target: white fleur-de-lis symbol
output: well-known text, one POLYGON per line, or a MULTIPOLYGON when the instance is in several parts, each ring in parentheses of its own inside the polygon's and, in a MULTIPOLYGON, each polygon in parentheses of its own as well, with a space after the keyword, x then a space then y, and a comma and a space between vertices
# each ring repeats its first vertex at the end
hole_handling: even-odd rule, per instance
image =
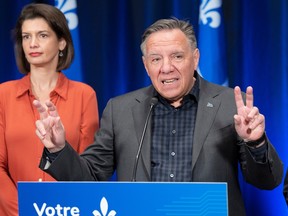
POLYGON ((103 197, 100 202, 100 205, 101 213, 97 210, 95 210, 92 212, 94 216, 107 216, 105 215, 109 216, 114 216, 116 215, 116 211, 112 210, 108 213, 108 215, 107 214, 108 210, 108 203, 105 197, 103 197))
POLYGON ((61 10, 64 14, 68 22, 69 29, 72 30, 76 28, 77 28, 78 24, 78 17, 76 13, 76 11, 77 5, 76 0, 60 0, 56 1, 56 7, 61 10), (72 11, 73 10, 75 11, 72 11))
POLYGON ((215 28, 219 27, 221 23, 221 15, 215 10, 219 8, 220 8, 222 4, 222 0, 203 0, 200 6, 200 17, 199 21, 206 25, 208 24, 210 27, 215 28), (209 24, 208 22, 209 20, 209 24))

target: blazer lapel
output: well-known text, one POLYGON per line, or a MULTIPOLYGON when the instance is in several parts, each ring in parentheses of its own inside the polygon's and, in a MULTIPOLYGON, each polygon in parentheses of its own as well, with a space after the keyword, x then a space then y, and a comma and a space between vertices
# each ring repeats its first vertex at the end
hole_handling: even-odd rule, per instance
MULTIPOLYGON (((141 180, 150 180, 151 166, 150 157, 151 135, 151 120, 152 116, 150 116, 150 119, 147 126, 146 134, 145 134, 142 146, 141 153, 139 157, 138 170, 136 174, 136 178, 138 181, 141 180), (144 175, 145 177, 142 176, 144 175)), ((137 149, 138 149, 143 132, 146 119, 148 115, 150 107, 150 103, 152 96, 152 94, 147 96, 144 99, 140 100, 141 99, 136 99, 139 103, 136 104, 132 109, 133 116, 135 128, 135 130, 138 140, 138 144, 137 149)))
POLYGON ((201 83, 199 101, 197 112, 196 122, 195 125, 193 142, 192 161, 192 171, 198 159, 200 152, 209 132, 215 118, 220 105, 220 101, 217 98, 218 93, 219 95, 219 90, 215 89, 209 89, 208 85, 206 81, 200 78, 201 83))

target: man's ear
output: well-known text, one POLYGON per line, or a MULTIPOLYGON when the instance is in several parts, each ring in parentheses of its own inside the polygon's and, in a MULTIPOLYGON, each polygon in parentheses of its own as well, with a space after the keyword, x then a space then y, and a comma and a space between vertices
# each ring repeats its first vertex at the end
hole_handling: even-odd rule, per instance
POLYGON ((142 56, 142 61, 145 68, 146 72, 148 75, 149 76, 150 76, 147 68, 147 64, 145 56, 142 56))
POLYGON ((198 48, 196 48, 193 52, 194 66, 194 70, 197 70, 199 62, 200 56, 200 52, 198 48))

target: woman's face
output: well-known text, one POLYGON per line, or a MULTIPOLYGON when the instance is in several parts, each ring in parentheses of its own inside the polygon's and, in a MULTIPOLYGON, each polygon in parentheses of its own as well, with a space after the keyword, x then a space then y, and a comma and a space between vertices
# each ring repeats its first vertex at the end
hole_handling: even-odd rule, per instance
POLYGON ((48 67, 56 71, 59 55, 59 50, 65 49, 66 43, 64 39, 58 39, 54 31, 50 27, 46 21, 42 18, 36 18, 34 19, 29 19, 24 21, 22 27, 22 46, 27 60, 30 64, 31 69, 41 67, 45 68, 48 67))

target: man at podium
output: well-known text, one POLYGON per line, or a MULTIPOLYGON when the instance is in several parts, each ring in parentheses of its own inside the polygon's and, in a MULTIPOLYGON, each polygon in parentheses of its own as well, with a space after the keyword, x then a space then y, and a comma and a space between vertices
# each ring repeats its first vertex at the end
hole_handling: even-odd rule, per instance
POLYGON ((174 18, 158 20, 145 30, 142 39, 141 48, 144 66, 153 85, 111 99, 104 110, 99 129, 95 136, 95 142, 86 149, 84 153, 79 156, 65 140, 65 130, 55 107, 51 102, 47 101, 47 112, 38 101, 34 101, 34 106, 39 110, 40 118, 36 123, 36 133, 45 146, 40 164, 41 168, 59 181, 107 181, 117 170, 117 177, 119 181, 191 182, 227 182, 228 186, 229 215, 246 215, 238 181, 238 166, 239 162, 244 177, 247 182, 261 189, 272 190, 281 183, 283 175, 283 164, 265 132, 265 117, 254 104, 252 87, 248 87, 245 95, 238 86, 233 89, 208 82, 197 73, 198 63, 200 55, 193 27, 187 22, 174 18))

